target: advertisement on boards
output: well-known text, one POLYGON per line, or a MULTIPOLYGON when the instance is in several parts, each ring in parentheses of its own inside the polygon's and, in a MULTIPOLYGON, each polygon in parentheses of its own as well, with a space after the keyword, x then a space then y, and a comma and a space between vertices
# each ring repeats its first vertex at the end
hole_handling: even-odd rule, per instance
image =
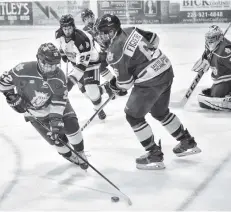
POLYGON ((57 25, 59 24, 59 20, 63 14, 69 14, 73 15, 76 24, 82 24, 81 16, 80 15, 83 9, 85 8, 89 8, 90 1, 88 0, 68 0, 66 1, 37 1, 33 2, 33 10, 34 22, 33 20, 34 25, 57 25))
POLYGON ((180 22, 187 23, 194 23, 213 22, 229 22, 231 19, 231 1, 229 0, 182 0, 184 1, 180 1, 180 22))
POLYGON ((124 24, 151 24, 160 23, 160 2, 155 0, 144 0, 140 1, 122 0, 98 0, 98 15, 101 16, 108 13, 117 15, 120 19, 123 25, 124 24))
POLYGON ((30 2, 0 2, 0 26, 3 25, 31 25, 33 24, 33 20, 32 3, 30 2))

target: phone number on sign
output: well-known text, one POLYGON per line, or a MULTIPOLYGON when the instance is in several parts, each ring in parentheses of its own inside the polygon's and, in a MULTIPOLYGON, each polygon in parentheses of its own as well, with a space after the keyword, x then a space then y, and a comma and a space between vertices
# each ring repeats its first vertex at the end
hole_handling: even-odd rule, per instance
POLYGON ((187 18, 199 18, 210 17, 208 18, 215 17, 223 17, 223 12, 187 12, 187 18))

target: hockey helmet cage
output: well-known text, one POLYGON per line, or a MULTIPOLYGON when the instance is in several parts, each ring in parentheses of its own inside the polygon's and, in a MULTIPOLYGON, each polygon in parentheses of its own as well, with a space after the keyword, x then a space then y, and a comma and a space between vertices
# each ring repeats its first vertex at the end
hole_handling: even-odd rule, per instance
POLYGON ((215 25, 211 25, 213 26, 210 26, 208 31, 205 35, 205 44, 207 48, 211 51, 213 51, 219 44, 223 39, 224 37, 224 35, 222 31, 219 26, 215 25))

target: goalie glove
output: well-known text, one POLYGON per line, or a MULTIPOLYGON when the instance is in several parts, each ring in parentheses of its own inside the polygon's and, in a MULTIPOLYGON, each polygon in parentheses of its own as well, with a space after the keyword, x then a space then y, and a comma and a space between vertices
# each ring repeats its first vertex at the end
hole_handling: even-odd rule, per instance
POLYGON ((15 94, 12 90, 12 92, 7 92, 3 94, 6 96, 6 100, 7 102, 10 106, 11 107, 17 112, 20 113, 25 113, 27 110, 27 103, 19 94, 15 94))
POLYGON ((119 88, 116 83, 116 77, 113 77, 109 82, 109 87, 112 91, 114 94, 118 95, 123 92, 124 92, 124 89, 119 88))
POLYGON ((192 69, 192 71, 196 72, 200 72, 203 71, 204 73, 208 71, 210 67, 210 65, 208 61, 208 60, 200 58, 195 64, 192 69))

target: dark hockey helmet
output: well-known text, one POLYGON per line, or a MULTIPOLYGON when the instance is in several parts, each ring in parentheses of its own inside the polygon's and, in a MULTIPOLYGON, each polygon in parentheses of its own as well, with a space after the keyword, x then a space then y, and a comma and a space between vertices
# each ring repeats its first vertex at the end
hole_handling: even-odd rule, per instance
POLYGON ((60 66, 61 59, 61 56, 59 51, 54 44, 50 43, 43 43, 39 48, 36 56, 37 58, 39 69, 42 74, 43 75, 47 77, 51 77, 58 73, 58 69, 59 71, 58 67, 60 66))
POLYGON ((216 48, 220 43, 223 40, 224 36, 224 35, 222 31, 219 26, 215 25, 211 25, 213 26, 210 26, 208 31, 206 32, 205 37, 205 44, 206 48, 207 48, 211 51, 215 50, 216 48))
POLYGON ((121 29, 121 23, 119 19, 116 15, 106 14, 101 17, 99 22, 97 26, 97 28, 100 34, 102 39, 106 41, 109 40, 113 39, 116 35, 121 29))
POLYGON ((60 28, 67 27, 67 26, 71 26, 75 27, 75 22, 73 16, 70 14, 66 14, 68 15, 63 15, 60 20, 59 23, 60 21, 60 28))
POLYGON ((84 22, 84 19, 87 18, 94 18, 95 16, 92 10, 88 9, 84 9, 81 14, 82 21, 84 22))
POLYGON ((106 14, 104 15, 100 18, 100 19, 98 23, 98 26, 97 27, 100 32, 106 32, 108 33, 111 29, 112 31, 112 29, 116 31, 120 29, 121 25, 121 23, 119 19, 116 15, 106 14))

